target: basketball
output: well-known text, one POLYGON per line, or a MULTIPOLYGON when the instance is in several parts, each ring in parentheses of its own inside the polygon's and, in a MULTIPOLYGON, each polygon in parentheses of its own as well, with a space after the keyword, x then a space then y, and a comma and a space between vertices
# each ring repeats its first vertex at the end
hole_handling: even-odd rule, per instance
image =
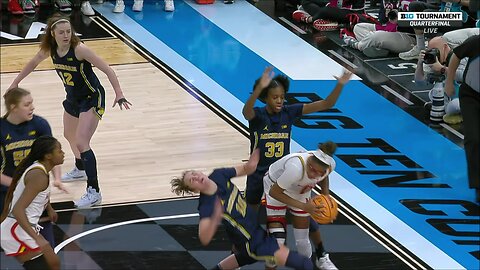
POLYGON ((324 206, 326 211, 325 214, 317 215, 312 215, 312 217, 317 223, 322 224, 327 224, 331 223, 336 219, 338 212, 338 206, 336 202, 333 198, 330 201, 325 195, 321 194, 320 195, 313 197, 312 200, 315 205, 322 205, 324 206))

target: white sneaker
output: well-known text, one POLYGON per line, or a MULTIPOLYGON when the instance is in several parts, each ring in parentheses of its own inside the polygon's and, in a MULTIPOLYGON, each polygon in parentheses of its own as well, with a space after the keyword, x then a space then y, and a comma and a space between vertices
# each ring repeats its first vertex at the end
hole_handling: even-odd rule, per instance
POLYGON ((410 51, 399 53, 399 58, 401 58, 403 60, 409 60, 418 59, 418 58, 420 54, 420 49, 419 49, 416 44, 410 51))
POLYGON ((91 6, 89 1, 83 1, 81 5, 81 12, 86 16, 92 16, 96 14, 91 6))
POLYGON ((134 0, 134 3, 132 7, 132 10, 136 12, 141 12, 143 8, 143 0, 134 0))
POLYGON ((164 6, 165 11, 169 12, 173 12, 175 8, 174 7, 174 1, 172 0, 165 0, 165 8, 164 6))
POLYGON ((101 193, 97 192, 94 188, 90 187, 88 187, 86 193, 78 200, 74 202, 75 206, 78 208, 86 208, 101 204, 102 200, 102 198, 101 193))
POLYGON ((61 178, 62 182, 82 181, 86 181, 88 179, 84 170, 80 170, 75 167, 71 170, 71 171, 64 174, 61 178))
POLYGON ((320 257, 315 261, 315 265, 321 270, 338 270, 338 269, 329 258, 329 254, 324 255, 326 256, 320 257))
POLYGON ((125 5, 123 0, 117 0, 115 4, 115 6, 113 10, 114 13, 123 13, 125 8, 125 5))

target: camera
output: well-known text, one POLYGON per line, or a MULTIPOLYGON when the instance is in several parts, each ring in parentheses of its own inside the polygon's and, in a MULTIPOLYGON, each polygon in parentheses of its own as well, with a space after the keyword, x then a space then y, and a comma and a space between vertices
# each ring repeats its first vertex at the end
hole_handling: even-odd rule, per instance
POLYGON ((439 60, 440 56, 440 52, 439 50, 435 48, 430 48, 432 49, 427 49, 424 56, 423 61, 426 64, 433 64, 437 61, 437 57, 439 60))

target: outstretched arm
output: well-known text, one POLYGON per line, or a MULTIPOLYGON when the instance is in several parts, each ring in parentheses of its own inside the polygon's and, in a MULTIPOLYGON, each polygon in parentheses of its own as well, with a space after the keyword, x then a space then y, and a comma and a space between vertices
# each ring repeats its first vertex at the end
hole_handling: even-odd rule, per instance
POLYGON ((253 92, 245 104, 243 108, 242 112, 246 120, 250 120, 254 118, 255 116, 254 105, 256 100, 257 100, 261 93, 263 89, 267 87, 270 83, 274 74, 272 70, 274 69, 271 66, 266 68, 265 69, 259 82, 256 86, 253 92))
POLYGON ((349 71, 345 69, 341 77, 334 76, 337 80, 337 84, 329 95, 325 100, 316 101, 311 103, 305 104, 303 107, 302 114, 307 114, 315 112, 322 111, 329 109, 335 105, 344 86, 350 79, 353 74, 349 71))
POLYGON ((17 76, 11 84, 8 89, 11 89, 19 86, 17 85, 36 68, 41 62, 47 58, 48 58, 49 54, 46 52, 42 50, 41 50, 37 52, 37 53, 27 64, 17 76))
POLYGON ((101 58, 97 55, 89 48, 85 44, 81 43, 75 48, 75 54, 77 59, 81 60, 85 59, 106 74, 114 90, 116 95, 113 106, 117 103, 119 103, 120 108, 125 107, 125 109, 129 109, 131 104, 127 101, 124 96, 117 77, 113 69, 101 58))

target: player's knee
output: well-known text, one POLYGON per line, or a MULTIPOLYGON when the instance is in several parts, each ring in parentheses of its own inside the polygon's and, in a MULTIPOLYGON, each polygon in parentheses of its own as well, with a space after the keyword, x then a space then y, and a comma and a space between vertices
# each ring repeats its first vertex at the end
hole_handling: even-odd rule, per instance
POLYGON ((274 217, 267 217, 267 224, 269 235, 274 236, 277 240, 277 242, 281 245, 285 244, 286 238, 286 221, 285 217, 281 216, 276 216, 274 217))
POLYGON ((311 257, 312 253, 312 249, 310 241, 308 235, 308 229, 295 229, 294 227, 295 244, 296 242, 297 251, 301 254, 309 258, 311 257))

